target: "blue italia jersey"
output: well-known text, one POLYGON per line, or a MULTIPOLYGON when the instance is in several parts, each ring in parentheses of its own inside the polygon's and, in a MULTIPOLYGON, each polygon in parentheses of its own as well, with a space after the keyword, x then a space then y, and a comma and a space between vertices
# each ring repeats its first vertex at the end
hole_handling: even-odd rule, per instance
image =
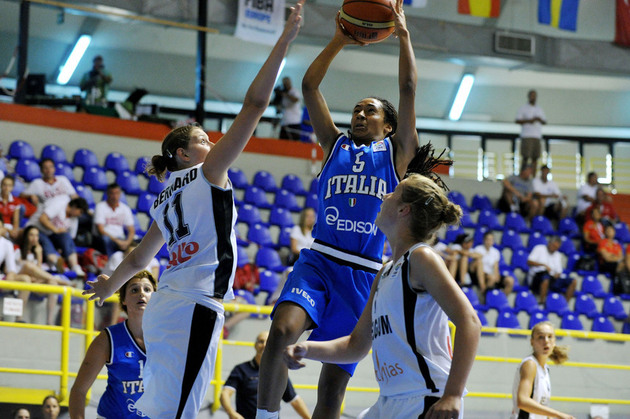
POLYGON ((378 212, 384 195, 393 191, 400 181, 395 169, 393 145, 389 137, 366 145, 357 145, 345 135, 341 134, 336 141, 319 176, 318 199, 318 220, 314 229, 315 242, 312 249, 347 262, 354 263, 376 270, 380 269, 385 236, 373 223, 378 212))
POLYGON ((144 392, 143 381, 143 370, 146 359, 146 354, 135 342, 129 330, 126 321, 106 328, 110 344, 110 358, 106 364, 108 373, 107 386, 99 402, 97 410, 98 415, 107 419, 122 418, 132 418, 147 417, 135 409, 135 403, 144 392))

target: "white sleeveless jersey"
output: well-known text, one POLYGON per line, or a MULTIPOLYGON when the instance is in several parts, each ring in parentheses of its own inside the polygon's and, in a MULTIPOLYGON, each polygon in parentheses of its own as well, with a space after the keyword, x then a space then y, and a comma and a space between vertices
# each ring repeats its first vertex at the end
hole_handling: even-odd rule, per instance
POLYGON ((513 407, 511 419, 547 419, 549 416, 530 413, 519 409, 517 403, 517 395, 520 382, 520 370, 524 362, 531 360, 535 363, 537 368, 531 395, 531 398, 542 405, 548 406, 551 394, 551 386, 550 382, 549 369, 547 365, 541 366, 537 360, 532 354, 522 360, 517 369, 514 380, 512 393, 513 407))
POLYGON ((232 287, 236 265, 236 239, 234 229, 236 215, 231 184, 228 179, 227 190, 212 184, 205 178, 200 164, 191 168, 178 171, 171 174, 166 186, 156 199, 151 209, 151 215, 158 226, 166 242, 170 256, 167 267, 159 279, 159 289, 167 287, 172 290, 183 293, 201 303, 211 297, 229 300, 234 298, 232 287))
POLYGON ((425 289, 413 290, 409 283, 409 256, 416 248, 429 245, 418 243, 410 248, 398 261, 388 263, 384 268, 374 296, 372 308, 372 345, 375 374, 380 387, 380 396, 393 396, 414 394, 441 397, 450 371, 452 356, 451 339, 447 316, 429 293, 425 289))

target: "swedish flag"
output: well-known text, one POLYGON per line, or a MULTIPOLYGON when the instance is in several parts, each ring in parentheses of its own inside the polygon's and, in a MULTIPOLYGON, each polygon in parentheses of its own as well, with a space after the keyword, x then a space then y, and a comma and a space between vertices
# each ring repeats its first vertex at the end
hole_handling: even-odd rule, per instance
POLYGON ((576 31, 579 4, 579 0, 539 0, 538 9, 538 19, 539 23, 553 26, 563 30, 576 31))

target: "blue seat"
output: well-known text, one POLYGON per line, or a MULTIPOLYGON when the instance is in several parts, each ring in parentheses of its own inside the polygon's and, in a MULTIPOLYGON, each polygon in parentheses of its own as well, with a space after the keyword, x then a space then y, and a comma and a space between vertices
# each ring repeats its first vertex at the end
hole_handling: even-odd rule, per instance
POLYGON ((60 163, 68 163, 66 154, 64 150, 58 146, 53 144, 50 144, 43 147, 42 151, 39 159, 51 159, 55 164, 60 163))
POLYGON ((108 183, 107 177, 105 171, 98 167, 90 167, 84 172, 82 181, 84 185, 90 186, 92 189, 102 191, 106 190, 108 183))
POLYGON ((55 174, 64 176, 70 180, 70 181, 74 181, 74 175, 73 170, 69 163, 59 162, 60 163, 55 163, 55 174))
POLYGON ((610 296, 604 300, 602 311, 602 315, 607 316, 611 316, 618 320, 622 320, 627 319, 628 315, 625 311, 622 302, 618 298, 614 296, 610 296))
POLYGON ((41 173, 39 165, 36 160, 30 159, 19 159, 15 167, 15 173, 27 182, 31 182, 35 179, 41 178, 41 173))
POLYGON ((500 290, 496 289, 492 289, 494 290, 489 290, 486 294, 486 304, 489 309, 495 309, 501 311, 511 310, 506 294, 500 290))
POLYGON ((95 206, 95 202, 92 191, 91 189, 81 184, 77 185, 75 185, 75 189, 77 193, 80 197, 84 198, 88 204, 89 208, 93 209, 95 206))
POLYGON ((531 329, 537 324, 544 321, 549 321, 548 317, 546 313, 541 311, 538 311, 530 315, 530 319, 528 324, 528 328, 531 329))
POLYGON ((245 289, 235 289, 234 291, 234 295, 241 298, 248 304, 252 305, 256 305, 255 297, 252 292, 249 291, 245 289))
POLYGON ((627 224, 623 222, 619 222, 615 224, 615 239, 623 243, 629 243, 630 241, 630 231, 627 224))
POLYGON ((545 309, 549 312, 555 313, 562 317, 565 314, 570 311, 567 301, 563 295, 555 292, 552 292, 547 295, 545 303, 545 309))
POLYGON ((309 187, 309 191, 307 191, 311 194, 317 194, 318 192, 319 179, 316 177, 312 179, 312 180, 309 187))
POLYGON ((137 211, 145 214, 150 215, 150 209, 152 208, 153 204, 157 197, 157 196, 148 192, 143 192, 138 195, 136 206, 137 211))
POLYGON ((272 270, 263 270, 260 274, 260 279, 259 292, 265 292, 269 294, 273 294, 276 290, 280 282, 280 277, 277 273, 272 270))
POLYGON ((592 331, 596 332, 615 333, 615 328, 613 324, 607 317, 602 315, 595 318, 592 325, 592 331))
POLYGON ((498 219, 496 214, 493 210, 485 209, 480 211, 477 222, 478 225, 487 227, 494 230, 502 230, 503 228, 498 219))
POLYGON ((460 192, 452 190, 448 192, 448 199, 453 203, 460 206, 463 211, 470 211, 470 209, 467 204, 465 196, 460 192))
POLYGON ((502 235, 500 244, 500 248, 502 249, 507 247, 513 251, 520 249, 524 249, 524 247, 520 235, 516 231, 512 230, 505 230, 502 235))
POLYGON ((271 210, 269 216, 269 224, 272 225, 279 226, 280 228, 289 227, 293 227, 294 223, 292 216, 289 210, 281 207, 274 206, 271 210))
POLYGON ((464 211, 461 218, 460 219, 460 223, 462 227, 467 228, 475 228, 477 227, 477 223, 473 221, 471 216, 469 212, 465 211, 464 211))
POLYGON ((476 246, 481 245, 483 242, 483 238, 484 234, 490 230, 488 227, 484 226, 480 226, 474 231, 473 236, 473 245, 476 246))
POLYGON ((260 213, 257 207, 249 204, 244 204, 239 207, 237 214, 237 222, 246 224, 250 226, 257 224, 262 224, 262 221, 260 213))
POLYGON ((499 312, 496 323, 496 326, 499 327, 513 329, 522 329, 517 317, 511 310, 507 309, 499 312))
POLYGON ((166 186, 167 182, 166 183, 166 179, 162 182, 158 180, 156 176, 151 176, 150 175, 148 184, 146 190, 151 193, 157 195, 159 195, 166 186))
POLYGON ((250 260, 245 248, 245 247, 241 246, 237 246, 237 265, 238 267, 242 267, 251 262, 250 261, 250 260))
POLYGON ((286 190, 282 189, 275 194, 274 205, 280 207, 284 208, 292 212, 301 212, 302 208, 297 202, 296 196, 292 193, 286 190))
POLYGON ((263 209, 270 209, 271 205, 268 201, 265 192, 261 189, 255 186, 249 186, 245 191, 244 197, 243 199, 244 203, 250 204, 263 209))
POLYGON ((622 328, 622 333, 625 334, 630 334, 630 322, 624 322, 622 328))
POLYGON ((510 212, 505 215, 504 229, 508 230, 512 230, 518 233, 527 233, 531 230, 527 226, 525 221, 521 214, 514 212, 510 212))
POLYGON ((574 309, 575 313, 579 315, 580 314, 586 315, 589 318, 593 318, 600 314, 599 313, 595 302, 591 296, 587 294, 583 293, 576 296, 575 300, 574 309))
POLYGON ((36 160, 36 158, 32 146, 28 143, 22 140, 15 140, 10 144, 9 149, 7 156, 8 159, 15 159, 20 160, 25 159, 36 160))
POLYGON ((568 312, 563 315, 561 322, 560 328, 570 330, 577 330, 581 331, 585 329, 584 328, 578 316, 570 312, 568 312))
POLYGON ((541 233, 544 235, 552 235, 556 233, 550 220, 543 215, 539 215, 532 219, 531 227, 532 231, 536 231, 541 233))
POLYGON ((254 224, 249 227, 247 235, 247 240, 256 244, 262 247, 272 247, 275 245, 272 241, 270 233, 268 229, 264 224, 258 223, 259 224, 254 224))
POLYGON ((146 169, 151 163, 151 159, 148 157, 139 157, 136 161, 133 172, 137 175, 141 175, 146 177, 148 178, 149 176, 147 172, 146 174, 146 169))
POLYGON ((582 281, 581 290, 583 293, 587 293, 591 295, 596 298, 602 298, 608 296, 608 293, 605 292, 601 283, 597 277, 593 275, 586 275, 582 281))
POLYGON ((298 196, 306 196, 307 192, 304 187, 302 180, 297 176, 293 174, 288 174, 283 177, 281 184, 281 188, 289 191, 298 196))
POLYGON ((12 195, 17 197, 18 196, 26 189, 26 186, 24 182, 18 177, 16 179, 15 177, 15 182, 14 187, 12 191, 12 195))
POLYGON ((483 305, 481 305, 477 295, 475 291, 470 287, 462 287, 462 290, 467 297, 471 304, 476 310, 487 311, 487 307, 483 305))
POLYGON ((242 170, 237 168, 232 168, 232 167, 228 169, 228 176, 231 182, 234 189, 238 189, 243 190, 250 186, 246 176, 242 170))
POLYGON ((487 319, 484 313, 478 310, 476 310, 476 312, 481 323, 482 327, 487 327, 489 324, 487 319))
POLYGON ((537 232, 530 233, 527 245, 527 249, 530 251, 536 246, 540 244, 544 244, 547 245, 547 240, 545 236, 540 232, 535 231, 537 232))
POLYGON ((313 208, 316 212, 318 209, 318 195, 315 193, 308 193, 306 197, 304 205, 304 208, 313 208))
POLYGON ((463 227, 459 225, 451 225, 447 227, 445 234, 445 239, 444 239, 447 244, 453 243, 457 237, 457 236, 461 234, 465 234, 465 231, 463 227))
POLYGON ((279 234, 278 239, 276 246, 276 248, 281 249, 279 248, 285 247, 290 249, 291 247, 291 235, 292 227, 285 227, 283 228, 282 228, 279 234))
POLYGON ((77 150, 74 154, 72 162, 74 166, 78 166, 83 168, 84 170, 90 167, 95 167, 99 166, 98 159, 95 153, 88 149, 82 148, 77 150))
POLYGON ((561 236, 560 237, 562 242, 559 251, 567 256, 573 254, 577 252, 577 250, 574 243, 572 239, 565 235, 561 236))
POLYGON ((278 189, 276 181, 274 177, 269 171, 262 170, 255 173, 252 183, 252 185, 258 187, 266 192, 275 193, 278 189))
POLYGON ((277 251, 269 247, 261 247, 258 251, 255 258, 255 263, 258 267, 266 269, 271 270, 278 273, 282 272, 287 269, 282 263, 279 255, 277 251))
POLYGON ((128 171, 121 173, 117 175, 116 182, 121 188, 125 194, 138 195, 143 192, 143 191, 140 185, 136 174, 128 171))
POLYGON ((524 290, 517 293, 514 303, 514 311, 517 312, 524 311, 531 315, 532 314, 537 311, 539 311, 538 306, 537 299, 531 291, 527 290, 524 290))
POLYGON ((125 156, 120 153, 116 152, 111 152, 106 157, 104 166, 105 170, 109 170, 114 172, 117 174, 130 170, 129 164, 125 156))
POLYGON ((156 253, 156 258, 161 259, 170 259, 170 256, 166 242, 158 251, 157 255, 156 253))
POLYGON ((578 225, 572 217, 564 217, 560 222, 558 228, 558 232, 559 234, 568 236, 572 238, 576 238, 580 237, 580 231, 578 225))
POLYGON ((527 261, 529 254, 526 249, 518 249, 513 252, 511 260, 511 266, 512 270, 519 269, 526 274, 529 270, 529 266, 527 261))
POLYGON ((246 247, 247 247, 251 244, 250 243, 242 238, 238 230, 235 225, 234 230, 236 238, 237 246, 246 247))
POLYGON ((475 194, 472 199, 471 204, 471 211, 494 210, 491 200, 485 195, 481 194, 475 194))

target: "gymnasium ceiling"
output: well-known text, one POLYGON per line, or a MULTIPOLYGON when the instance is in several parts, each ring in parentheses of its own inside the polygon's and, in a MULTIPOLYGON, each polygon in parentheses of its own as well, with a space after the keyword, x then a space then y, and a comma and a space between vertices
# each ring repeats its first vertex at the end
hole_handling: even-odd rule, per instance
MULTIPOLYGON (((427 8, 405 9, 419 68, 418 115, 430 118, 443 118, 463 71, 474 71, 477 75, 477 85, 463 118, 511 122, 516 107, 523 102, 528 88, 538 88, 541 105, 567 106, 587 96, 596 102, 577 108, 581 121, 570 121, 576 110, 556 114, 556 120, 566 124, 581 122, 586 125, 630 126, 627 108, 630 104, 630 50, 613 46, 615 0, 581 0, 577 33, 569 32, 537 24, 537 0, 502 0, 502 13, 499 19, 486 19, 456 14, 457 0, 428 0, 427 8), (493 52, 493 37, 496 31, 531 34, 535 37, 536 50, 532 58, 493 52), (612 112, 599 112, 589 121, 587 112, 611 103, 612 112)), ((195 31, 76 11, 70 8, 54 7, 32 3, 31 9, 28 65, 30 73, 45 73, 52 84, 64 56, 79 34, 87 28, 93 33, 93 41, 69 84, 77 85, 82 73, 90 69, 92 55, 101 54, 114 77, 113 90, 129 91, 136 87, 145 87, 154 95, 187 98, 194 97, 196 37, 195 31)), ((238 0, 209 0, 209 27, 217 29, 218 33, 208 35, 206 99, 233 102, 241 100, 251 80, 269 52, 269 47, 239 40, 233 36, 238 0)), ((359 91, 358 95, 377 94, 388 97, 396 96, 397 44, 393 38, 382 43, 363 47, 350 47, 335 60, 322 88, 332 110, 347 111, 358 97, 346 98, 347 92, 359 91)), ((308 65, 330 38, 334 30, 334 17, 342 0, 307 0, 304 13, 305 24, 289 53, 284 73, 299 82, 308 65)), ((70 4, 93 8, 107 6, 139 15, 192 24, 196 23, 197 0, 108 0, 79 2, 66 0, 70 4)), ((0 0, 0 72, 8 65, 17 43, 19 1, 0 0)), ((8 75, 15 77, 15 66, 8 75)))

